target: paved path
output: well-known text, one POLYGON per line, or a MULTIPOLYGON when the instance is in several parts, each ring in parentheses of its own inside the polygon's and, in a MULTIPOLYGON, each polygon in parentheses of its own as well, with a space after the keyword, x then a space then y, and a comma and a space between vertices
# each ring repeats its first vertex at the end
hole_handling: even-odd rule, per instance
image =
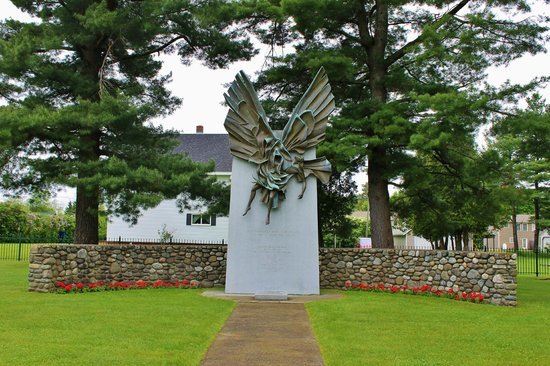
POLYGON ((288 365, 296 366, 309 365, 323 365, 321 354, 313 334, 305 308, 303 303, 289 302, 239 302, 208 351, 201 366, 236 366, 241 365, 252 366, 257 365, 268 366, 277 365, 281 366, 288 365))

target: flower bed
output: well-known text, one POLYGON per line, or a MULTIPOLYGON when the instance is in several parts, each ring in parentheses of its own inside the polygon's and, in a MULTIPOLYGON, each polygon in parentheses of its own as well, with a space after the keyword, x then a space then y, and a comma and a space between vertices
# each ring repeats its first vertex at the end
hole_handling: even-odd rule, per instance
POLYGON ((56 285, 59 293, 76 293, 89 292, 108 291, 127 290, 131 289, 168 288, 193 289, 200 288, 200 283, 196 281, 183 280, 181 281, 165 281, 159 280, 154 282, 150 282, 138 280, 138 281, 132 283, 126 282, 115 281, 105 284, 102 282, 83 284, 84 283, 66 283, 62 281, 58 281, 56 285))
POLYGON ((476 303, 483 303, 485 297, 482 294, 474 292, 455 292, 451 289, 444 291, 435 289, 427 285, 420 287, 409 288, 408 286, 386 286, 383 284, 374 284, 370 285, 365 283, 357 284, 353 284, 349 281, 345 283, 345 290, 350 291, 366 291, 375 292, 398 293, 402 293, 412 295, 418 295, 444 297, 458 301, 466 301, 476 303))

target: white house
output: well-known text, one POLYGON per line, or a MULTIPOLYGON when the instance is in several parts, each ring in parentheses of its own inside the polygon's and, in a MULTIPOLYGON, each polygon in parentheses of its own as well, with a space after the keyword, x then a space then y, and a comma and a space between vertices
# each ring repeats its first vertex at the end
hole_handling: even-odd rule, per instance
MULTIPOLYGON (((143 211, 136 225, 131 225, 118 217, 110 217, 107 226, 107 242, 155 242, 159 241, 185 243, 226 243, 228 235, 228 217, 212 216, 203 215, 200 209, 181 212, 176 204, 176 200, 167 200, 160 203, 157 207, 143 211)), ((174 151, 188 154, 194 161, 201 162, 215 161, 215 170, 212 174, 222 181, 230 182, 232 159, 229 147, 229 139, 227 134, 202 134, 202 126, 197 126, 197 134, 180 134, 180 144, 174 151)))

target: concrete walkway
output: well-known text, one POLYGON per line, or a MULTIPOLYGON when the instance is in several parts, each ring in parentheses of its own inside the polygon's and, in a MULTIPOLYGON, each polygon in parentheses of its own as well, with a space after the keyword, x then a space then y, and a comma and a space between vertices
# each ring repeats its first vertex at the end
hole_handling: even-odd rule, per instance
MULTIPOLYGON (((208 351, 201 365, 206 366, 261 365, 265 366, 278 365, 282 366, 287 365, 323 365, 321 354, 313 334, 303 302, 311 299, 305 298, 296 300, 284 302, 253 301, 248 298, 237 298, 237 306, 227 321, 208 351)), ((213 294, 204 294, 209 297, 213 294)))

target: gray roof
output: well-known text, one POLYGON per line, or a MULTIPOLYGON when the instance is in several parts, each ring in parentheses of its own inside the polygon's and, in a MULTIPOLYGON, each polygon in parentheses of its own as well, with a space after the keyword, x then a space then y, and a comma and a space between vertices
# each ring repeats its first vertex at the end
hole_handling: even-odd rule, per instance
POLYGON ((177 146, 174 151, 180 153, 187 153, 191 159, 197 162, 207 162, 214 161, 216 165, 215 170, 217 172, 231 172, 232 164, 232 158, 230 151, 229 138, 227 134, 202 134, 181 134, 179 138, 181 144, 177 146))

